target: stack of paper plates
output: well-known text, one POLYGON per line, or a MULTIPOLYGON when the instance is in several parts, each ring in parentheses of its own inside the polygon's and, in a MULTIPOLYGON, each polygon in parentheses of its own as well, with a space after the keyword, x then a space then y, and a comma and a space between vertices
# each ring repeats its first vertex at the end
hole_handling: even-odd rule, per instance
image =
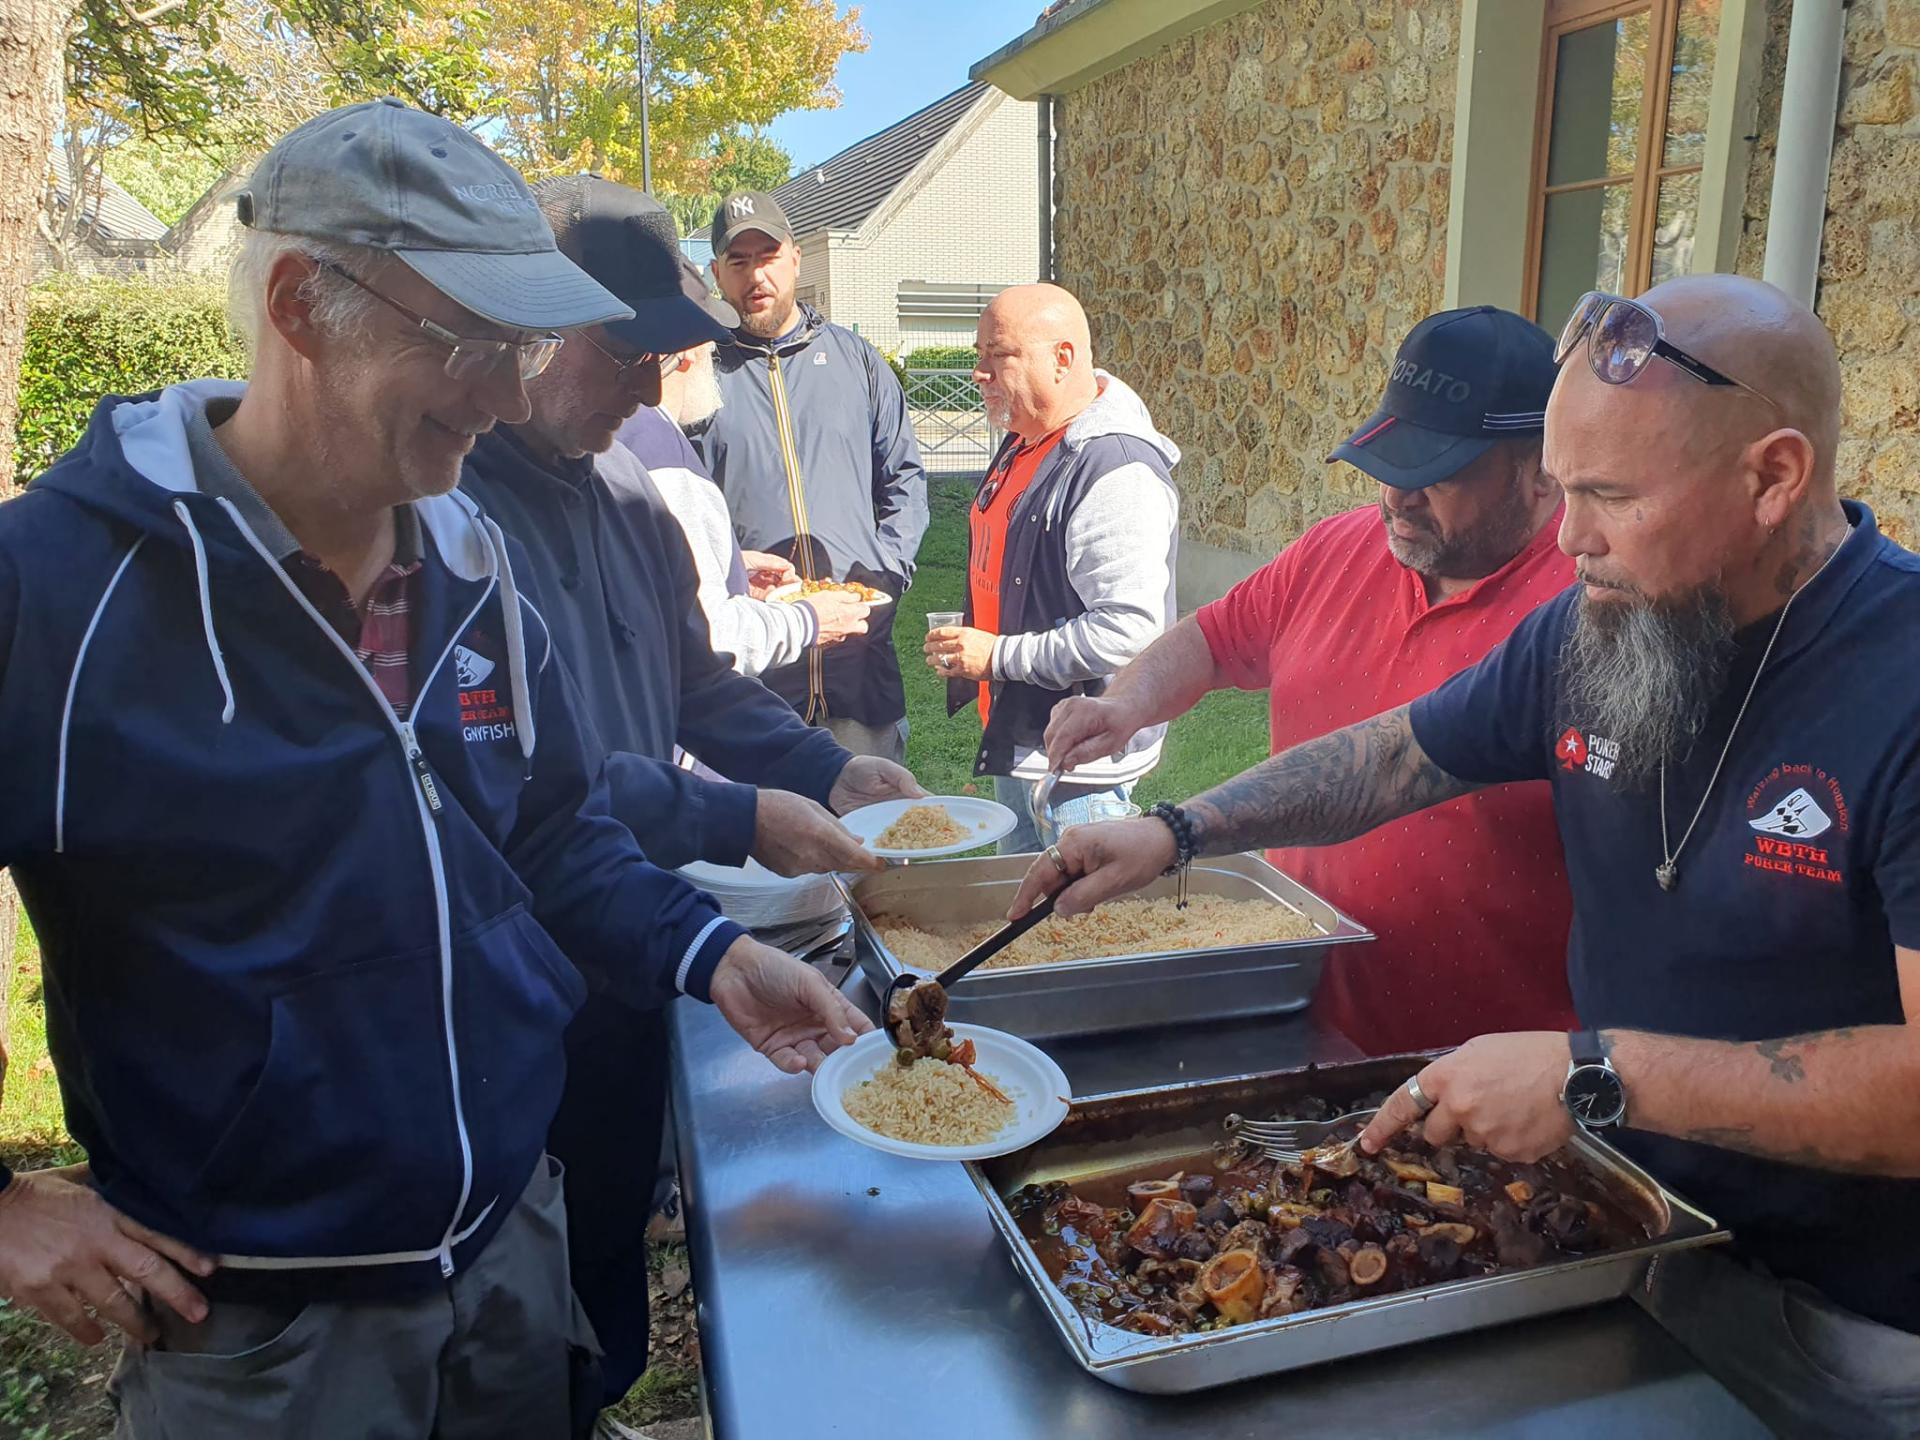
POLYGON ((713 896, 725 915, 751 930, 823 917, 842 907, 841 895, 830 876, 779 877, 750 858, 742 868, 727 867, 696 861, 681 867, 679 873, 690 882, 713 896))

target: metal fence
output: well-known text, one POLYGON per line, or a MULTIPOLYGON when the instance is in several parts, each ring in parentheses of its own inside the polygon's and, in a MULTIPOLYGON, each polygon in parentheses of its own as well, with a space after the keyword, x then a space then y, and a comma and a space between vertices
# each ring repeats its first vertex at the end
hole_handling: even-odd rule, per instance
POLYGON ((980 393, 968 369, 908 369, 904 385, 910 417, 928 475, 938 476, 983 475, 1001 437, 989 422, 980 393))

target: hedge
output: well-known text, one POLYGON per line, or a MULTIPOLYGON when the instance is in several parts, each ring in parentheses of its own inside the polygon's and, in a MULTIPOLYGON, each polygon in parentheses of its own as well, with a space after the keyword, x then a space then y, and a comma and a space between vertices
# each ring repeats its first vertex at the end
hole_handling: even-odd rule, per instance
POLYGON ((903 380, 909 403, 940 409, 966 409, 976 407, 981 403, 980 395, 970 376, 977 360, 977 351, 972 346, 922 346, 906 354, 899 363, 906 372, 921 370, 964 371, 967 375, 947 374, 928 377, 914 376, 903 380))
POLYGON ((919 347, 905 355, 902 362, 906 369, 963 369, 971 372, 977 362, 977 350, 972 346, 949 345, 919 347))
POLYGON ((224 289, 204 282, 96 280, 64 280, 37 289, 30 294, 16 436, 16 480, 23 484, 46 469, 80 438, 97 400, 104 394, 140 394, 183 380, 210 376, 243 377, 248 367, 244 347, 226 323, 224 289))

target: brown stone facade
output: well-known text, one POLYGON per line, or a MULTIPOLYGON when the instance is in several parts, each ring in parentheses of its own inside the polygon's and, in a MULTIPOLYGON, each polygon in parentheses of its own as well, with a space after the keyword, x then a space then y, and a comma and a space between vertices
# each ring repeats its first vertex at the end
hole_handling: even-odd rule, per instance
POLYGON ((1061 281, 1088 305, 1099 362, 1136 387, 1188 457, 1180 468, 1187 535, 1228 549, 1272 553, 1318 519, 1373 497, 1359 473, 1322 458, 1376 404, 1393 348, 1416 321, 1442 304, 1459 15, 1457 0, 1273 0, 1070 93, 1058 107, 1056 250, 1061 281))
MULTIPOLYGON (((1844 403, 1838 474, 1841 493, 1860 497, 1873 507, 1883 528, 1908 547, 1920 547, 1920 108, 1916 102, 1916 76, 1920 71, 1920 0, 1854 0, 1848 12, 1838 134, 1832 158, 1817 309, 1837 340, 1842 364, 1844 403)), ((1760 273, 1790 5, 1784 0, 1771 0, 1767 64, 1761 108, 1761 137, 1749 178, 1747 226, 1739 259, 1742 272, 1760 273)))
MULTIPOLYGON (((1235 551, 1270 555, 1319 518, 1373 498, 1373 487, 1348 467, 1323 465, 1326 450, 1372 410, 1397 340, 1423 315, 1442 306, 1460 0, 1271 0, 1063 96, 1057 107, 1056 246, 1060 279, 1088 304, 1099 360, 1134 385, 1188 456, 1180 470, 1188 536, 1235 551)), ((1845 385, 1840 488, 1871 503, 1888 532, 1914 547, 1920 535, 1920 0, 1854 0, 1849 8, 1838 137, 1833 157, 1818 308, 1839 343, 1845 385)), ((1738 269, 1761 273, 1792 0, 1771 0, 1738 269)))

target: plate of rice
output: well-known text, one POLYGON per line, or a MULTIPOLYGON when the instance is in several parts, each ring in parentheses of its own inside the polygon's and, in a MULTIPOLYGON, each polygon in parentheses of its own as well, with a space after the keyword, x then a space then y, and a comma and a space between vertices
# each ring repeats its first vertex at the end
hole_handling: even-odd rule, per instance
POLYGON ((888 859, 924 859, 957 854, 994 843, 1014 830, 1016 821, 1013 811, 995 801, 971 796, 934 796, 916 800, 886 801, 855 810, 842 817, 842 824, 873 854, 888 859))
POLYGON ((1017 1036, 975 1025, 951 1024, 955 1044, 973 1041, 975 1058, 970 1068, 926 1057, 902 1068, 892 1039, 879 1029, 829 1056, 816 1072, 811 1087, 815 1109, 834 1130, 864 1145, 905 1158, 954 1161, 985 1159, 1023 1149, 1055 1130, 1067 1116, 1069 1091, 1066 1076, 1044 1052, 1017 1036))

